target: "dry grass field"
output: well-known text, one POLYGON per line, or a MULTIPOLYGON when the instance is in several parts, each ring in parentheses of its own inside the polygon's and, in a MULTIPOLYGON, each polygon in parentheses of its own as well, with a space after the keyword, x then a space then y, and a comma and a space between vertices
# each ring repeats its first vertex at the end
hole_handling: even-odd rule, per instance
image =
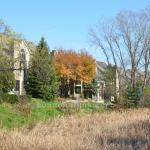
POLYGON ((0 150, 52 150, 50 149, 59 150, 71 150, 69 149, 77 150, 88 149, 99 150, 111 149, 116 150, 120 149, 121 150, 133 150, 131 149, 140 150, 146 150, 150 149, 150 109, 143 108, 145 109, 139 109, 124 111, 117 111, 102 113, 98 113, 85 116, 79 118, 75 116, 72 116, 64 118, 44 124, 42 123, 32 127, 24 129, 17 129, 9 131, 6 131, 3 129, 0 130, 0 150))

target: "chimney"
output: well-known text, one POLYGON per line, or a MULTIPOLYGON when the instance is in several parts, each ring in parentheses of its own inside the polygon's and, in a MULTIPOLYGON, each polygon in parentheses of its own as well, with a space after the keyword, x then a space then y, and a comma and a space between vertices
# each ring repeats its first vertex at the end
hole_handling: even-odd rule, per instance
POLYGON ((53 63, 54 61, 55 50, 52 50, 50 53, 52 61, 53 63))

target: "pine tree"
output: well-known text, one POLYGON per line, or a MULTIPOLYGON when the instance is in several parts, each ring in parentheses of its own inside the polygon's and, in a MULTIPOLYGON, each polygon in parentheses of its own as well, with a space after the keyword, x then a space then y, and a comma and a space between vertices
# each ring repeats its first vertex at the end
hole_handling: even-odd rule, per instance
POLYGON ((106 100, 110 100, 112 95, 113 96, 116 98, 116 87, 115 89, 116 85, 116 67, 111 65, 108 65, 105 71, 103 72, 102 73, 102 79, 105 83, 105 87, 106 85, 105 89, 105 93, 104 95, 106 96, 104 96, 106 100))
POLYGON ((38 45, 35 52, 33 53, 31 67, 30 65, 29 73, 28 82, 29 80, 27 87, 27 92, 36 98, 41 98, 47 100, 54 100, 57 95, 59 86, 57 78, 50 54, 49 53, 49 49, 45 40, 43 39, 45 38, 41 38, 41 40, 38 45))

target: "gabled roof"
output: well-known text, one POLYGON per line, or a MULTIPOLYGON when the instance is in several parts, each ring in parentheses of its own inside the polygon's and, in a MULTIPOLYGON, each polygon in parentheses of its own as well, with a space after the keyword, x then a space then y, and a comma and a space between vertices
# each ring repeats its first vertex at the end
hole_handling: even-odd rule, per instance
POLYGON ((104 72, 107 67, 107 64, 104 62, 96 61, 96 77, 97 79, 101 79, 101 75, 103 71, 104 72))

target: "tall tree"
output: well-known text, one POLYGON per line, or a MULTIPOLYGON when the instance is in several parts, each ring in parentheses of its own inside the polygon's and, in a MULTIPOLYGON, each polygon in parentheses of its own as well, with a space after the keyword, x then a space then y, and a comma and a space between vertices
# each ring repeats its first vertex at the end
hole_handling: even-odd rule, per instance
POLYGON ((76 53, 75 51, 70 50, 66 51, 64 50, 60 50, 56 52, 55 57, 55 62, 56 70, 59 76, 63 78, 77 80, 81 80, 85 83, 91 83, 95 76, 96 70, 96 66, 95 61, 91 56, 87 54, 87 52, 76 53))
POLYGON ((12 47, 14 39, 18 39, 20 38, 19 34, 18 34, 11 29, 4 21, 0 19, 0 92, 5 93, 6 93, 10 91, 15 88, 15 79, 13 71, 14 65, 14 61, 15 61, 13 57, 13 51, 12 47))
POLYGON ((0 92, 5 93, 10 92, 14 87, 15 89, 15 79, 13 71, 9 68, 12 68, 10 58, 2 55, 2 53, 0 53, 0 92))
POLYGON ((35 52, 33 53, 31 67, 30 65, 28 81, 29 81, 27 88, 28 93, 29 93, 34 97, 40 98, 48 100, 54 100, 57 95, 58 91, 58 85, 57 76, 56 76, 54 67, 50 55, 48 46, 44 38, 41 38, 41 40, 38 45, 35 52))
POLYGON ((116 18, 107 20, 102 20, 100 24, 98 24, 97 28, 91 29, 90 34, 92 43, 102 51, 106 57, 108 64, 110 63, 115 64, 117 71, 119 75, 119 82, 121 83, 121 79, 124 75, 124 79, 122 81, 125 81, 127 85, 129 83, 132 91, 136 91, 136 83, 139 79, 138 77, 140 71, 144 70, 142 77, 143 83, 143 90, 148 81, 148 71, 150 62, 149 58, 150 54, 150 14, 149 16, 150 9, 146 9, 139 12, 124 11, 117 14, 116 18), (120 67, 121 69, 118 68, 120 67))
MULTIPOLYGON (((81 84, 90 84, 93 80, 95 78, 96 68, 95 60, 89 55, 85 52, 78 53, 74 51, 70 50, 66 51, 64 50, 60 50, 56 52, 55 57, 55 64, 57 73, 59 76, 64 86, 61 87, 64 87, 64 90, 62 90, 67 92, 65 93, 69 93, 66 91, 70 90, 71 87, 74 86, 76 80, 77 81, 81 81, 81 84), (72 86, 70 87, 69 88, 70 83, 72 86)), ((82 88, 81 91, 82 93, 82 88)))

